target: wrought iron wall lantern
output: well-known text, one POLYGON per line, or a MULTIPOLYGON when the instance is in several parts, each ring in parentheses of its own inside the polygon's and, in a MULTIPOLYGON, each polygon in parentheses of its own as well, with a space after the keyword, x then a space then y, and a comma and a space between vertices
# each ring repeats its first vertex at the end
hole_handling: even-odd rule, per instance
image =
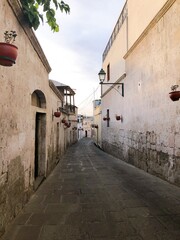
POLYGON ((108 82, 104 82, 106 74, 106 73, 102 68, 99 73, 98 73, 101 86, 102 85, 106 84, 117 85, 121 85, 122 87, 122 95, 124 98, 124 83, 118 83, 116 82, 112 83, 108 82))

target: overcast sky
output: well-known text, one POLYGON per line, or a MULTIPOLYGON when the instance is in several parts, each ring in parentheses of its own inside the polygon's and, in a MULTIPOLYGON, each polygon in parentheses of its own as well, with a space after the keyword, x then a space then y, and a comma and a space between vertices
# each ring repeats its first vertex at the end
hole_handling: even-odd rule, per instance
POLYGON ((100 98, 100 88, 99 84, 98 73, 102 66, 102 55, 114 27, 126 0, 69 0, 64 1, 70 5, 71 11, 70 15, 63 14, 59 13, 58 22, 60 26, 60 31, 57 33, 53 33, 46 24, 38 29, 36 34, 52 69, 49 78, 68 85, 76 91, 75 100, 75 105, 79 108, 78 113, 81 114, 92 115, 92 102, 94 98, 100 98))

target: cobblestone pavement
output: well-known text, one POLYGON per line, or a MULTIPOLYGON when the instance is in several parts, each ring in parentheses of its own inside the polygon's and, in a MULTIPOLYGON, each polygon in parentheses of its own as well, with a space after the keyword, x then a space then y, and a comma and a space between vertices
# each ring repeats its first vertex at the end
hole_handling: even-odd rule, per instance
POLYGON ((4 236, 3 240, 104 240, 180 240, 180 190, 179 188, 146 173, 111 156, 105 153, 96 147, 90 139, 84 138, 81 141, 69 148, 66 154, 49 177, 42 184, 26 206, 24 210, 15 220, 4 236))

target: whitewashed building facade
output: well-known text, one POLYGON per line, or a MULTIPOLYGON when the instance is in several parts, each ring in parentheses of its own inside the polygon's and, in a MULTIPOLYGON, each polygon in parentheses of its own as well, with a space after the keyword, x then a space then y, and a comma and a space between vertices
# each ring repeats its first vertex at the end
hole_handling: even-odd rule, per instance
POLYGON ((148 172, 175 184, 180 185, 180 101, 172 101, 169 97, 169 93, 172 85, 180 85, 180 74, 179 70, 180 60, 180 0, 160 0, 156 1, 146 0, 128 0, 125 5, 115 26, 109 41, 103 54, 103 62, 102 66, 106 74, 105 82, 112 82, 121 83, 121 85, 102 85, 102 148, 107 152, 148 172), (125 86, 122 90, 122 82, 125 86))
POLYGON ((46 178, 61 158, 68 146, 77 140, 77 121, 73 123, 72 119, 77 119, 77 108, 71 104, 68 109, 64 104, 66 98, 64 92, 60 91, 50 79, 49 81, 49 75, 51 68, 34 33, 27 23, 24 21, 22 9, 18 0, 0 0, 0 27, 1 31, 0 36, 0 41, 3 42, 3 32, 12 30, 17 32, 17 37, 14 44, 18 47, 18 54, 16 64, 10 67, 0 65, 0 85, 1 89, 0 100, 0 178, 0 238, 7 226, 20 211, 43 179, 46 178), (65 125, 62 121, 66 117, 68 124, 65 125))

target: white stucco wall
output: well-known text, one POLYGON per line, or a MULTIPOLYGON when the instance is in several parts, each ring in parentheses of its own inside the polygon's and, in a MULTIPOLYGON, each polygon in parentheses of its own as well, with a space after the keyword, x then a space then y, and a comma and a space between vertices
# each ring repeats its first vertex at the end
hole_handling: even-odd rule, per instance
MULTIPOLYGON (((107 55, 103 63, 103 68, 106 73, 106 77, 105 82, 108 82, 107 79, 107 69, 108 63, 110 66, 110 78, 109 82, 113 82, 117 81, 125 72, 125 61, 123 58, 123 57, 127 51, 127 40, 126 36, 127 32, 127 21, 125 20, 117 36, 112 45, 110 50, 107 55)), ((102 85, 102 91, 104 92, 108 89, 110 85, 102 85)))
MULTIPOLYGON (((38 176, 46 177, 54 167, 64 152, 68 145, 72 144, 77 138, 77 134, 75 134, 73 129, 77 122, 74 122, 70 128, 66 129, 61 122, 63 116, 70 117, 66 114, 62 114, 60 118, 53 117, 53 113, 58 107, 62 106, 60 97, 53 91, 49 85, 48 75, 50 70, 50 67, 34 34, 27 26, 23 28, 20 24, 13 12, 7 0, 1 0, 0 7, 0 26, 1 32, 0 37, 0 41, 4 41, 3 34, 6 30, 15 30, 18 35, 14 44, 18 47, 18 57, 15 65, 11 67, 5 67, 0 65, 0 84, 1 88, 0 101, 0 168, 0 198, 2 197, 0 208, 0 237, 7 225, 22 208, 29 198, 32 193, 35 181, 35 176, 34 172, 35 166, 35 148, 36 114, 38 113, 41 120, 42 129, 38 133, 40 137, 41 159, 39 163, 39 171, 38 176), (32 105, 32 93, 37 90, 44 94, 46 101, 46 107, 44 108, 32 105), (57 126, 59 123, 59 136, 57 136, 57 126)), ((19 1, 11 1, 14 5, 19 1)))
POLYGON ((99 101, 97 100, 95 100, 93 104, 93 123, 92 134, 93 140, 96 145, 100 147, 102 146, 101 135, 101 126, 102 118, 101 107, 101 103, 96 104, 96 101, 99 101))
POLYGON ((91 138, 92 136, 92 128, 91 126, 93 122, 93 117, 91 116, 84 116, 83 119, 82 128, 83 126, 82 136, 85 137, 91 138))
POLYGON ((127 2, 128 12, 128 17, 129 15, 128 22, 128 48, 130 48, 142 33, 144 30, 149 24, 155 16, 157 13, 163 6, 167 1, 168 0, 160 0, 153 2, 155 1, 149 0, 140 0, 136 1, 132 0, 128 0, 127 2))
MULTIPOLYGON (((180 63, 180 45, 179 41, 180 37, 179 25, 180 21, 180 1, 178 0, 168 9, 164 10, 164 15, 162 15, 156 24, 147 26, 148 30, 143 38, 139 42, 125 57, 126 73, 126 77, 123 81, 125 90, 124 99, 114 88, 102 97, 102 118, 109 108, 110 116, 110 125, 108 128, 106 122, 102 122, 102 140, 103 148, 108 152, 138 167, 178 185, 180 184, 180 116, 180 108, 179 101, 173 102, 169 99, 169 94, 171 86, 176 84, 180 85, 179 65, 180 63), (123 121, 116 121, 114 115, 118 113, 122 115, 123 121)), ((121 58, 119 53, 119 61, 113 54, 111 59, 109 59, 110 62, 115 60, 121 62, 121 58)), ((128 17, 128 21, 134 18, 133 11, 128 17)), ((141 2, 143 10, 147 7, 145 2, 141 2)), ((156 8, 153 6, 158 12, 159 6, 159 1, 156 8)))
MULTIPOLYGON (((110 119, 110 126, 112 126, 112 123, 115 128, 121 126, 121 121, 117 121, 116 119, 116 115, 122 115, 123 113, 124 106, 123 101, 124 103, 124 97, 122 97, 122 86, 120 85, 114 85, 112 89, 108 91, 112 85, 102 85, 102 104, 101 102, 102 108, 102 139, 105 138, 110 139, 107 141, 116 141, 116 134, 114 134, 114 131, 108 130, 111 128, 107 128, 107 121, 103 121, 103 117, 106 117, 107 113, 107 109, 109 109, 110 119)), ((125 72, 125 62, 124 58, 123 58, 127 51, 127 19, 126 19, 120 29, 118 34, 111 47, 104 61, 103 62, 103 68, 106 72, 107 66, 109 63, 110 65, 110 78, 109 82, 113 83, 117 81, 125 72)), ((125 83, 125 87, 126 85, 125 79, 123 79, 119 82, 125 83)), ((108 82, 106 79, 104 83, 108 82)), ((125 94, 126 96, 126 92, 125 90, 125 94)))

